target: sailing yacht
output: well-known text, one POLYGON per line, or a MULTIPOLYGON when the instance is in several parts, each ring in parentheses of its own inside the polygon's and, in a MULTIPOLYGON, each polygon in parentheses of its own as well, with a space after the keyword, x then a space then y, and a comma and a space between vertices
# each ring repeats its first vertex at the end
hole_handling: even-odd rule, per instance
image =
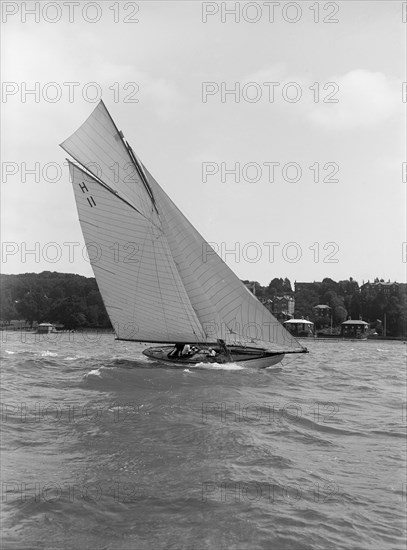
POLYGON ((155 361, 176 363, 181 365, 236 362, 240 364, 259 368, 271 366, 281 361, 285 354, 302 353, 307 351, 273 316, 255 297, 216 253, 171 200, 140 160, 115 124, 104 103, 100 101, 86 121, 61 146, 74 160, 68 160, 80 223, 97 283, 117 339, 161 344, 144 350, 144 354, 155 361))

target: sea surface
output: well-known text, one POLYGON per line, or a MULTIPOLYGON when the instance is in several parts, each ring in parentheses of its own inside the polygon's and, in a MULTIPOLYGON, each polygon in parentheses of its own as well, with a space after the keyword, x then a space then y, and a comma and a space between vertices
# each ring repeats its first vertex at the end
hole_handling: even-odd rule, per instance
POLYGON ((263 370, 213 364, 207 367, 171 368, 145 358, 142 344, 115 341, 112 334, 78 333, 49 335, 3 332, 1 351, 2 385, 2 549, 109 549, 125 550, 164 549, 387 550, 405 549, 406 526, 405 439, 406 418, 406 344, 392 341, 342 342, 304 340, 311 354, 285 358, 282 365, 263 370))

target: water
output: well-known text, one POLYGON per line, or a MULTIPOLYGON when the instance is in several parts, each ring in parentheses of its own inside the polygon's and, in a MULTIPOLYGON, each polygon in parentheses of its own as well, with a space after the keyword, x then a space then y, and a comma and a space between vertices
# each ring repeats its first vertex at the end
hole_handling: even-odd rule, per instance
POLYGON ((3 548, 50 549, 264 549, 289 550, 366 549, 373 550, 404 549, 406 500, 405 469, 405 363, 407 347, 399 342, 307 342, 311 354, 285 360, 282 367, 256 371, 236 365, 176 368, 155 364, 142 355, 143 345, 114 341, 112 335, 71 334, 45 335, 3 333, 2 354, 2 454, 3 548))

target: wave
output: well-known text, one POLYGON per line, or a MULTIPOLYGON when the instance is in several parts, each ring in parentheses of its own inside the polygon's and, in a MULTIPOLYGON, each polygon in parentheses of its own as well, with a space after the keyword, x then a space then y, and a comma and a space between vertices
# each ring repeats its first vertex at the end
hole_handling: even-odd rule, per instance
POLYGON ((213 363, 207 363, 201 362, 203 363, 198 363, 195 365, 190 365, 190 368, 197 368, 207 370, 217 370, 234 371, 245 370, 247 369, 243 366, 239 365, 236 363, 230 363, 220 364, 215 362, 213 363))
POLYGON ((101 369, 93 369, 84 375, 84 379, 85 377, 86 379, 93 376, 101 377, 102 373, 101 369))

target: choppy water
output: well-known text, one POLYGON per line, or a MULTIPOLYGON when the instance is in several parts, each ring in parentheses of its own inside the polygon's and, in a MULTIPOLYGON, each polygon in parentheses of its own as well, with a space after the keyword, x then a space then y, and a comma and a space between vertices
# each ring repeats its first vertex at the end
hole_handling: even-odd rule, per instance
POLYGON ((312 353, 283 361, 283 367, 257 371, 231 365, 202 368, 174 369, 150 361, 141 354, 142 345, 114 341, 113 335, 43 335, 2 333, 2 460, 3 548, 51 549, 276 549, 347 549, 392 550, 404 548, 406 503, 405 466, 405 382, 406 344, 395 342, 306 342, 312 353))

